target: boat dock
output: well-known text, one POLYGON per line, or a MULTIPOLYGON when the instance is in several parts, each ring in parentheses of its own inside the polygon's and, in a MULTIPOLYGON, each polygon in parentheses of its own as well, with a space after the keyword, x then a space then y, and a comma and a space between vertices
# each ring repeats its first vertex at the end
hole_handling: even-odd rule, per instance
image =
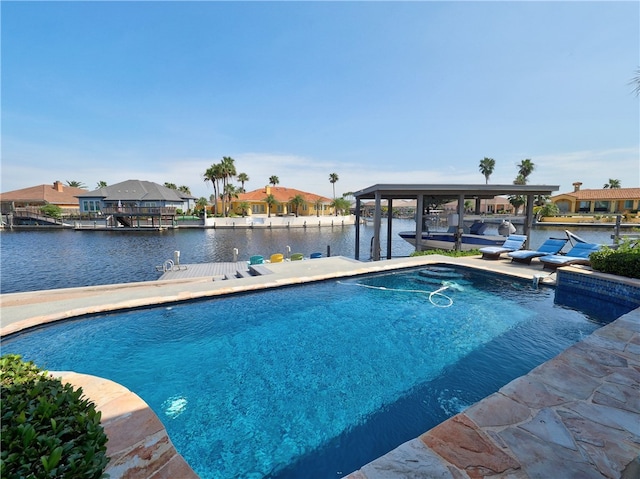
POLYGON ((160 267, 156 267, 163 273, 158 280, 167 280, 186 279, 204 277, 210 277, 214 280, 220 280, 246 277, 252 275, 247 261, 238 261, 234 262, 223 262, 177 265, 172 265, 164 270, 160 267))

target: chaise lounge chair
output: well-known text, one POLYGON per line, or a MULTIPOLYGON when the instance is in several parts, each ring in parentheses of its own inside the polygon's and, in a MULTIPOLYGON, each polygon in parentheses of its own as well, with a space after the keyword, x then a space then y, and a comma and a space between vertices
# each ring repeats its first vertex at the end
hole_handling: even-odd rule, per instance
POLYGON ((492 246, 481 248, 479 250, 482 254, 482 259, 498 259, 502 254, 518 250, 522 248, 527 238, 527 235, 510 235, 505 241, 502 246, 492 246))
POLYGON ((566 255, 549 255, 540 257, 540 262, 542 262, 545 269, 550 269, 554 270, 562 266, 566 266, 576 264, 590 265, 589 257, 591 253, 601 250, 600 249, 602 245, 589 243, 576 243, 566 255))
POLYGON ((526 264, 530 264, 532 259, 544 256, 558 254, 567 243, 569 239, 551 238, 545 241, 537 250, 520 250, 507 253, 512 260, 514 262, 526 264))

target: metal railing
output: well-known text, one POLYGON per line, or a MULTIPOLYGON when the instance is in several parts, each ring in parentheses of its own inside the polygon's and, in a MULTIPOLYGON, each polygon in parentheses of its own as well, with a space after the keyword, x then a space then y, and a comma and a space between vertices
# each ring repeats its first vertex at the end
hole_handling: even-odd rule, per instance
POLYGON ((102 213, 106 215, 130 215, 134 216, 149 215, 160 215, 175 216, 177 208, 173 207, 141 207, 123 206, 121 207, 106 207, 102 209, 102 213))

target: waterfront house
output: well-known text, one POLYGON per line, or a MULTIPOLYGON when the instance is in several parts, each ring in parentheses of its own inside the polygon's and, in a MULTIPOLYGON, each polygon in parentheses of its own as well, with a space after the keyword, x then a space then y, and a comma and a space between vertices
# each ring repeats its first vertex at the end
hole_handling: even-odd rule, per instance
POLYGON ((322 196, 292 188, 280 187, 267 185, 263 188, 240 194, 231 201, 231 210, 238 215, 267 215, 269 214, 279 216, 293 215, 304 216, 322 216, 331 215, 335 212, 331 205, 332 200, 322 196), (304 204, 299 207, 297 211, 295 206, 290 203, 297 196, 301 196, 304 200, 304 204), (277 203, 269 208, 266 199, 271 194, 277 203), (243 205, 249 207, 244 212, 242 211, 243 205))
POLYGON ((581 189, 582 183, 577 182, 573 184, 574 188, 573 192, 559 194, 551 197, 551 201, 557 205, 561 214, 589 214, 593 215, 622 214, 628 213, 637 214, 640 207, 640 188, 614 188, 592 189, 581 189))
POLYGON ((41 212, 41 208, 48 205, 54 205, 60 207, 62 216, 77 215, 79 207, 77 195, 85 193, 87 189, 65 186, 61 181, 56 181, 51 184, 42 184, 0 194, 1 211, 3 216, 11 217, 10 224, 32 224, 47 223, 41 212))
POLYGON ((153 182, 138 180, 129 180, 77 195, 81 213, 112 218, 112 222, 107 224, 114 226, 118 224, 129 227, 147 226, 150 220, 152 226, 156 226, 155 221, 158 220, 158 226, 173 224, 176 214, 181 210, 186 212, 195 206, 195 197, 153 182))

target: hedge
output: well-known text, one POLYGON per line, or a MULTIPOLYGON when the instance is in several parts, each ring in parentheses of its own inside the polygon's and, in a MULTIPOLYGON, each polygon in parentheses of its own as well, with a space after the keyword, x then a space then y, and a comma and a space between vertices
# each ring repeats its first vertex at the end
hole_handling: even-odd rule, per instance
POLYGON ((23 362, 19 355, 5 355, 0 358, 1 421, 0 432, 1 449, 0 456, 0 477, 9 479, 18 478, 78 478, 97 479, 109 477, 104 472, 109 459, 106 455, 107 437, 100 423, 101 414, 95 408, 94 404, 82 396, 82 387, 75 390, 72 386, 50 376, 31 362, 23 362))
POLYGON ((605 247, 601 251, 595 252, 590 255, 590 262, 593 269, 605 273, 640 279, 640 242, 634 242, 627 240, 616 249, 605 247))

